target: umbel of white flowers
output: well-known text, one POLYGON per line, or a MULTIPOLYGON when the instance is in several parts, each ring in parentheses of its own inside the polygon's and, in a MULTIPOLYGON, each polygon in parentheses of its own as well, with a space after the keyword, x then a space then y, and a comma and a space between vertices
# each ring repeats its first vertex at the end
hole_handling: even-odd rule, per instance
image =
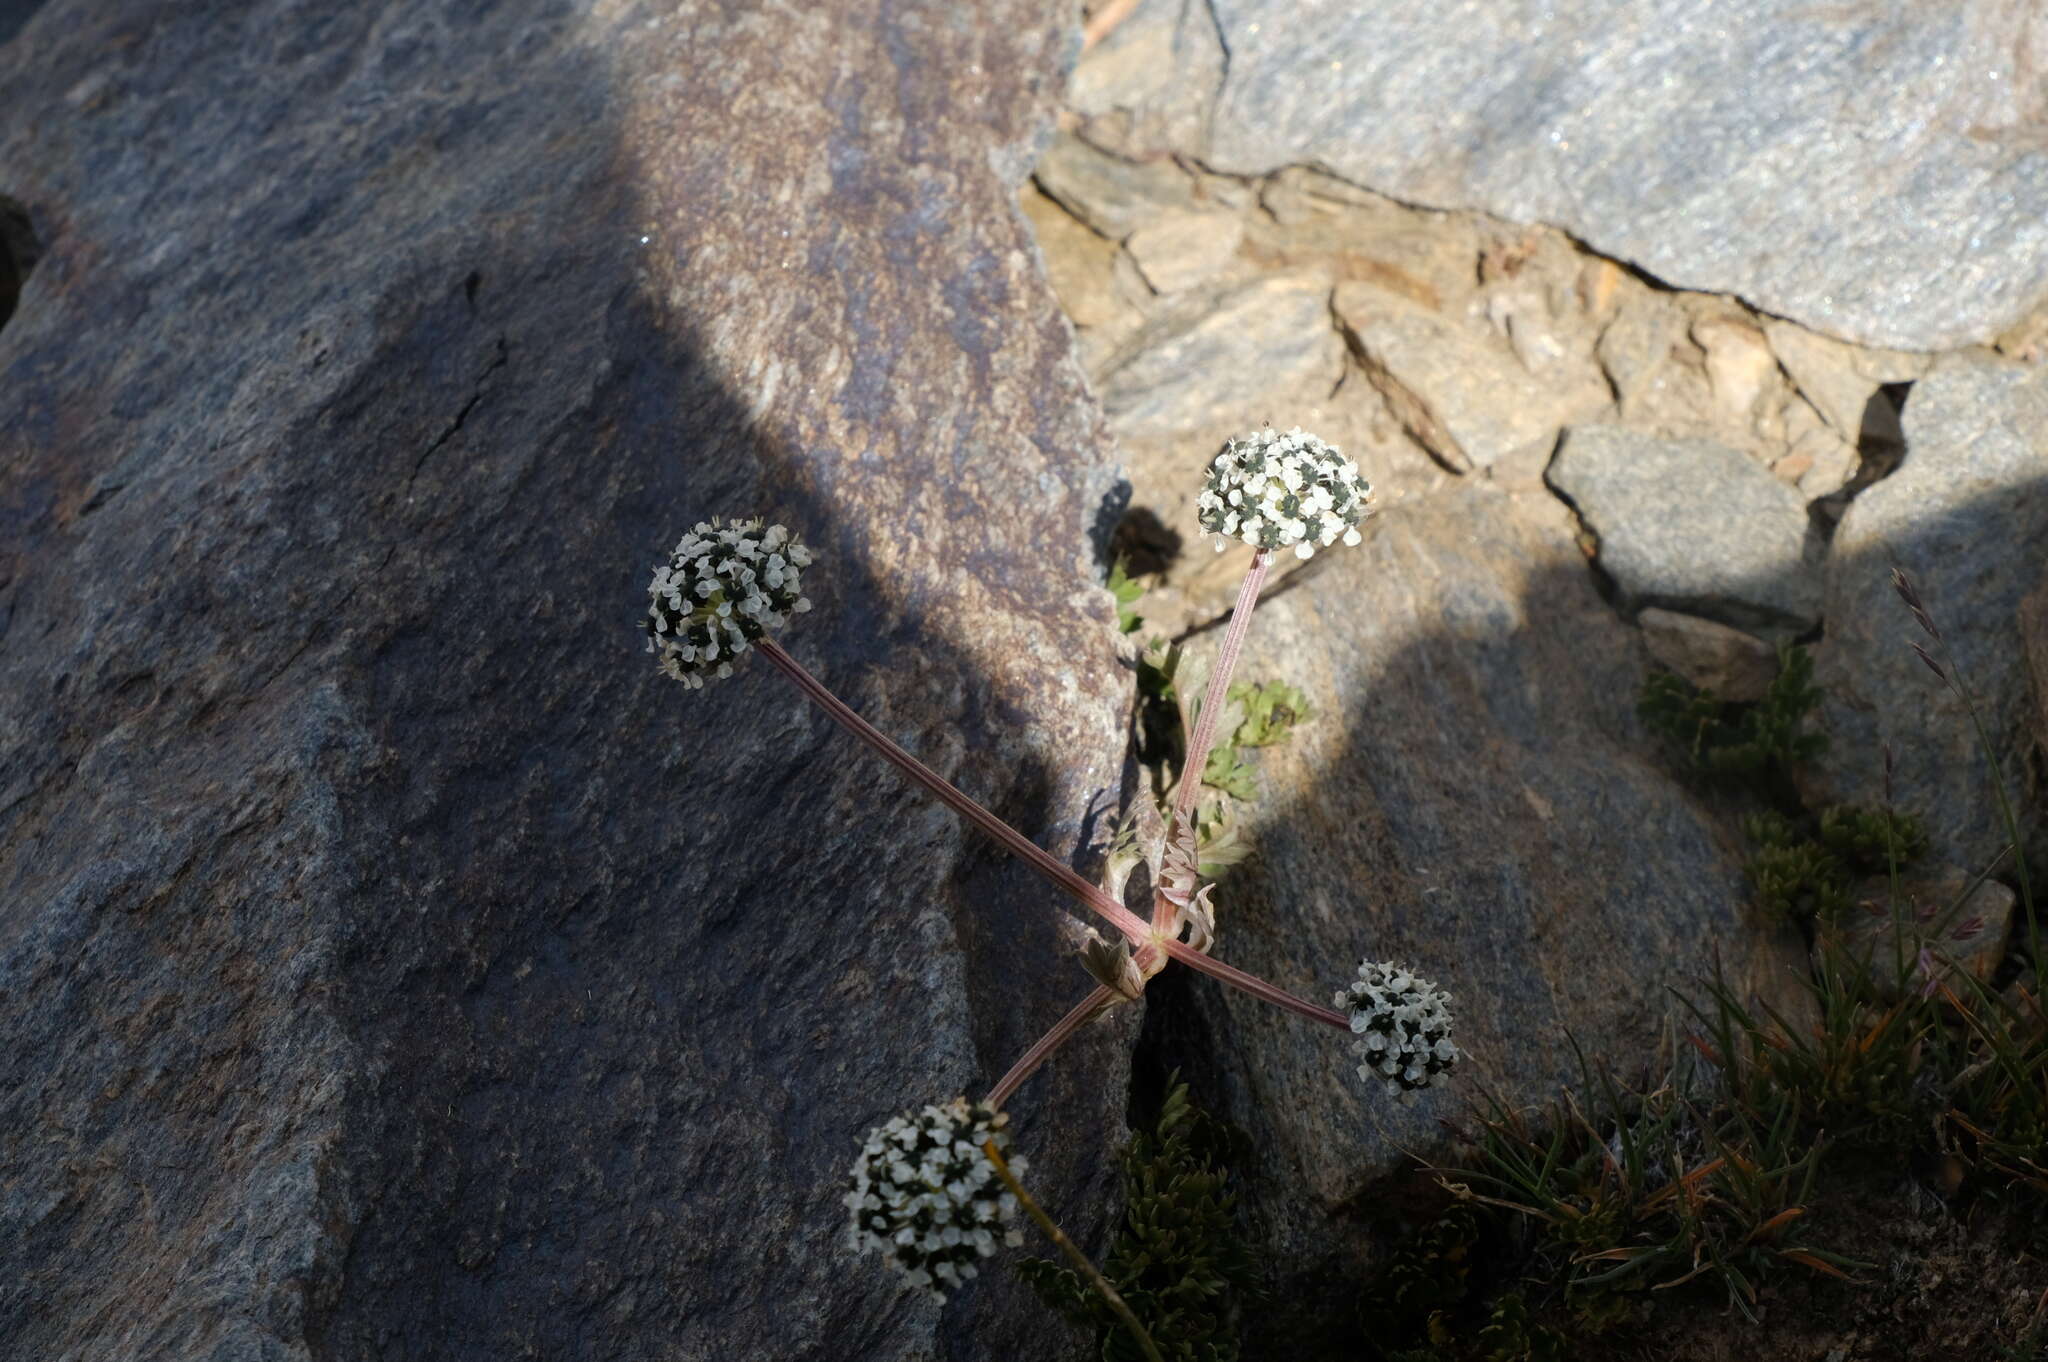
POLYGON ((1372 489, 1355 464, 1334 447, 1296 427, 1283 434, 1267 428, 1229 441, 1211 463, 1204 489, 1197 498, 1198 519, 1204 532, 1238 539, 1256 548, 1272 550, 1290 546, 1304 559, 1341 538, 1349 546, 1361 542, 1357 527, 1371 512, 1372 489))
POLYGON ((927 1290, 937 1299, 977 1274, 976 1260, 992 1255, 999 1240, 1010 1247, 1022 1244, 1021 1232, 1005 1227, 1019 1207, 981 1146, 991 1138, 1016 1173, 1024 1172, 1026 1160, 1008 1157, 1007 1115, 961 1097, 915 1114, 900 1115, 869 1133, 853 1169, 852 1190, 845 1196, 855 1250, 876 1249, 905 1276, 909 1285, 927 1290))
POLYGON ((759 518, 727 524, 717 519, 696 524, 677 544, 667 565, 656 568, 649 590, 651 601, 643 625, 663 672, 691 688, 701 688, 705 675, 731 676, 731 663, 771 629, 783 626, 791 614, 809 611, 812 603, 801 595, 800 570, 812 562, 811 553, 782 525, 767 525, 759 518))
POLYGON ((1384 1081, 1390 1094, 1446 1084, 1461 1054, 1450 1038, 1452 1021, 1448 1008, 1451 996, 1409 971, 1391 963, 1366 960, 1360 963, 1357 979, 1335 995, 1336 1006, 1349 1011, 1352 1029, 1365 1060, 1358 1070, 1361 1079, 1384 1081))

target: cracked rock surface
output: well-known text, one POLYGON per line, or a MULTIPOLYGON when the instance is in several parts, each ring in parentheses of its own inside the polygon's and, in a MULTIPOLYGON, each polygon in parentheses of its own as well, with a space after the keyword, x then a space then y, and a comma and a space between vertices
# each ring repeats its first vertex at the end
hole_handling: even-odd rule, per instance
MULTIPOLYGON (((975 19, 856 5, 785 14, 649 5, 51 3, 0 49, 0 192, 30 209, 45 251, 0 339, 0 1354, 100 1359, 1061 1357, 1066 1344, 1006 1273, 942 1312, 847 1253, 842 1194, 860 1136, 900 1109, 985 1088, 1087 985, 1062 959, 1054 897, 861 752, 759 663, 696 695, 659 676, 636 628, 652 566, 697 518, 762 511, 797 528, 820 555, 792 649, 883 728, 1064 857, 1085 841, 1088 807, 1119 782, 1126 687, 1089 537, 1112 480, 1103 434, 1014 198, 1045 128, 1068 34, 1044 7, 1000 4, 975 19)), ((1015 1107, 1038 1191, 1085 1235, 1110 1183, 1097 1148, 1121 1133, 1127 1023, 1086 1036, 1015 1107)))
POLYGON ((1802 0, 1653 0, 1625 8, 1579 0, 1502 10, 1478 3, 1363 7, 1348 0, 1154 0, 1115 33, 1075 87, 1076 108, 1100 121, 1099 135, 1136 155, 1172 149, 1219 170, 1252 176, 1311 162, 1402 201, 1552 224, 1679 287, 1740 295, 1767 312, 1861 344, 1927 350, 1990 342, 2048 295, 2048 88, 2039 62, 2048 45, 2048 13, 2004 0, 1966 0, 1938 7, 1855 4, 1817 6, 1802 0))

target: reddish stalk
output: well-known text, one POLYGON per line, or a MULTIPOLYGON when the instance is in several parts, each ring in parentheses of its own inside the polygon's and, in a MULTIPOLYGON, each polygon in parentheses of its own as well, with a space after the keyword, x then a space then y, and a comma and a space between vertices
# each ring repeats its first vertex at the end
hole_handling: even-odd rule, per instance
MULTIPOLYGON (((1152 927, 1066 865, 1062 864, 899 746, 841 701, 774 641, 764 638, 754 643, 757 650, 832 719, 915 782, 1081 904, 1099 914, 1130 939, 1141 968, 1152 960, 1154 948, 1232 987, 1310 1019, 1348 1030, 1350 1021, 1344 1015, 1310 1003, 1252 975, 1215 960, 1152 927)), ((1026 1053, 991 1093, 990 1104, 997 1107, 1086 1021, 1110 990, 1097 989, 1026 1053)), ((1269 556, 1262 551, 1247 579, 1225 648, 1231 663, 1242 640, 1242 622, 1249 614, 1269 556)))
POLYGON ((1162 948, 1174 959, 1252 996, 1307 1018, 1349 1032, 1350 1020, 1348 1016, 1297 997, 1264 980, 1215 959, 1178 940, 1161 940, 1162 948))
POLYGON ((1138 947, 1151 938, 1147 924, 1104 892, 994 815, 874 727, 837 697, 771 639, 762 638, 752 645, 828 716, 896 768, 1078 902, 1104 917, 1138 947))
MULTIPOLYGON (((1272 561, 1272 552, 1263 548, 1257 549, 1234 604, 1229 624, 1220 645, 1185 756, 1174 806, 1174 822, 1191 828, 1208 757, 1215 741, 1216 731, 1228 699, 1228 691, 1259 596, 1272 561)), ((1174 907, 1163 895, 1154 895, 1153 926, 1162 930, 1173 921, 1174 907)))
POLYGON ((1117 995, 1107 987, 1098 986, 1084 1000, 1061 1019, 1020 1058, 992 1089, 985 1100, 990 1109, 998 1110, 1047 1059, 1088 1021, 1109 1005, 1117 995))

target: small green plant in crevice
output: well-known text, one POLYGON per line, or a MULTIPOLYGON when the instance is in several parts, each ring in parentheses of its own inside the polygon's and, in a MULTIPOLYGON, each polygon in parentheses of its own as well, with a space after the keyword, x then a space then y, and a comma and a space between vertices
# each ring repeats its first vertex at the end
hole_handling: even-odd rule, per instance
POLYGON ((1115 599, 1120 633, 1128 635, 1136 632, 1144 623, 1136 608, 1145 593, 1144 585, 1128 576, 1126 560, 1119 556, 1113 563, 1105 585, 1115 599))
MULTIPOLYGON (((1135 1133, 1122 1156, 1124 1212, 1100 1271, 1145 1326, 1164 1358, 1193 1362, 1231 1362, 1239 1356, 1237 1318, 1239 1303, 1258 1286, 1250 1253, 1236 1223, 1227 1165, 1233 1140, 1228 1129, 1196 1108, 1176 1074, 1152 1129, 1135 1133)), ((1073 1324, 1094 1332, 1103 1362, 1135 1362, 1138 1357, 1132 1338, 1078 1274, 1055 1261, 1038 1259, 1018 1263, 1018 1271, 1042 1298, 1073 1324)))
POLYGON ((1805 648, 1793 646, 1780 649, 1780 670, 1762 700, 1749 706, 1724 702, 1669 672, 1654 672, 1646 679, 1638 710, 1645 723, 1679 754, 1690 771, 1755 797, 1763 806, 1743 819, 1744 831, 1754 850, 1745 867, 1764 915, 1804 925, 1831 922, 1850 906, 1859 877, 1896 874, 1924 856, 1929 844, 1919 819, 1908 812, 1843 804, 1810 814, 1801 803, 1793 778, 1794 768, 1826 751, 1826 736, 1804 731, 1805 721, 1822 697, 1812 681, 1812 659, 1805 648))
POLYGON ((1476 1249, 1489 1227, 1480 1207, 1454 1202, 1435 1218, 1403 1238, 1373 1275, 1361 1298, 1359 1313, 1362 1335, 1385 1349, 1424 1339, 1431 1346, 1447 1343, 1452 1331, 1451 1319, 1475 1294, 1473 1271, 1476 1249))
POLYGON ((1775 807, 1798 807, 1789 779, 1792 768, 1826 750, 1826 736, 1803 731, 1805 721, 1822 696, 1812 682, 1812 659, 1805 647, 1787 646, 1780 648, 1780 666, 1763 699, 1751 705, 1722 701, 1709 691, 1698 690, 1673 673, 1658 671, 1647 677, 1637 709, 1645 724, 1678 751, 1689 768, 1707 777, 1750 788, 1775 807))
POLYGON ((1486 1362, 1564 1362, 1569 1354, 1564 1336, 1555 1329, 1536 1323, 1531 1316, 1525 1296, 1520 1292, 1509 1292, 1498 1300, 1487 1324, 1477 1335, 1477 1354, 1486 1362))
MULTIPOLYGON (((1250 854, 1235 807, 1259 798, 1257 770, 1242 754, 1249 750, 1284 743, 1313 713, 1304 693, 1282 680, 1231 683, 1226 691, 1217 737, 1204 762, 1200 789, 1214 794, 1197 794, 1190 802, 1189 817, 1195 831, 1202 875, 1212 878, 1250 854)), ((1199 676, 1190 684, 1186 655, 1179 645, 1155 639, 1142 652, 1136 664, 1140 704, 1135 745, 1139 761, 1150 771, 1154 793, 1162 802, 1177 793, 1185 774, 1184 735, 1193 732, 1199 712, 1186 701, 1188 692, 1201 690, 1199 676)))
POLYGON ((1824 809, 1817 818, 1792 817, 1771 808, 1747 816, 1743 828, 1755 851, 1745 867, 1766 915, 1803 923, 1835 921, 1850 905, 1858 879, 1869 876, 1897 874, 1924 857, 1929 844, 1918 817, 1893 810, 1841 804, 1824 809))

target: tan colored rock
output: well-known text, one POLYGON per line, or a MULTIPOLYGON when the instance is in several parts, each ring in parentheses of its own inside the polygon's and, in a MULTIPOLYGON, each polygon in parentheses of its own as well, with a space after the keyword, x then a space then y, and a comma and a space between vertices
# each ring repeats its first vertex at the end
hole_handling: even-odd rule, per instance
POLYGON ((1409 434, 1452 472, 1484 467, 1526 446, 1549 444, 1564 425, 1597 415, 1608 404, 1605 393, 1593 387, 1563 387, 1543 382, 1521 365, 1509 344, 1480 317, 1437 310, 1376 284, 1354 282, 1338 285, 1333 303, 1357 361, 1409 434))
POLYGON ((1244 235, 1243 219, 1236 213, 1225 210, 1191 211, 1184 210, 1165 213, 1126 238, 1125 248, 1150 287, 1161 295, 1180 292, 1210 280, 1229 266, 1244 235))
POLYGON ((1854 959, 1867 964, 1883 995, 1892 998, 1929 984, 1927 972, 1916 964, 1923 947, 1937 964, 1937 976, 1966 1000, 1972 995, 1962 975, 1987 983, 2003 959, 2018 898, 2011 888, 1995 881, 1985 881, 1966 897, 1967 879, 1901 879, 1895 896, 1888 877, 1874 877, 1859 885, 1854 903, 1838 924, 1815 942, 1816 959, 1831 946, 1840 946, 1854 959))
POLYGON ((1081 221, 1107 237, 1119 241, 1166 213, 1193 204, 1194 180, 1171 159, 1132 160, 1107 152, 1072 134, 1060 134, 1051 142, 1035 167, 1033 177, 1039 187, 1081 221))
MULTIPOLYGON (((1285 409, 1267 410, 1275 394, 1292 394, 1305 386, 1329 392, 1343 372, 1343 343, 1329 323, 1324 281, 1310 275, 1268 276, 1213 300, 1202 299, 1161 316, 1134 339, 1128 351, 1096 380, 1101 399, 1120 437, 1171 436, 1217 424, 1295 423, 1285 409)), ((1189 487, 1190 505, 1197 488, 1189 487)))
POLYGON ((1717 403, 1706 371, 1705 354, 1691 338, 1692 316, 1669 295, 1624 283, 1614 315, 1599 339, 1597 357, 1614 388, 1622 421, 1653 434, 1680 435, 1714 430, 1720 425, 1717 403))
POLYGON ((1113 282, 1112 265, 1118 249, 1115 243, 1082 223, 1034 185, 1026 185, 1019 202, 1032 225, 1046 263, 1047 275, 1063 310, 1078 328, 1135 326, 1143 317, 1119 292, 1113 282))
POLYGON ((1691 683, 1726 701, 1749 703, 1762 699, 1778 670, 1777 652, 1771 645, 1749 633, 1703 618, 1653 607, 1643 610, 1636 619, 1652 656, 1691 683))
POLYGON ((1728 318, 1713 318, 1694 323, 1690 333, 1705 353, 1705 368, 1709 385, 1724 418, 1739 422, 1751 419, 1778 366, 1762 331, 1745 321, 1728 318))
POLYGON ((1853 442, 1860 433, 1864 409, 1879 383, 1857 371, 1854 361, 1855 347, 1787 322, 1774 319, 1766 322, 1766 332, 1773 352, 1800 391, 1840 436, 1853 442))
POLYGON ((1837 492, 1854 477, 1862 461, 1857 448, 1842 437, 1800 393, 1789 394, 1782 411, 1784 444, 1787 452, 1772 465, 1772 471, 1783 480, 1796 486, 1810 500, 1837 492))
POLYGON ((1914 380, 1927 370, 1929 356, 1857 346, 1780 319, 1767 319, 1763 324, 1772 351, 1801 394, 1811 403, 1840 437, 1854 446, 1862 436, 1865 412, 1872 394, 1883 384, 1914 380))

